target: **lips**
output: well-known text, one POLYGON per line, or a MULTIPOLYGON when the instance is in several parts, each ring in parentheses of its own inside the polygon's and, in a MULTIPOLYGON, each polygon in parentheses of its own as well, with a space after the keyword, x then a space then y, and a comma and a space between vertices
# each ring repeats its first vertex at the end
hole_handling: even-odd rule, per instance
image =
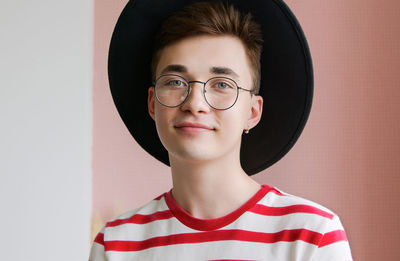
POLYGON ((190 122, 183 122, 176 125, 175 126, 176 128, 188 130, 202 130, 200 129, 209 130, 214 130, 214 128, 203 124, 190 122))

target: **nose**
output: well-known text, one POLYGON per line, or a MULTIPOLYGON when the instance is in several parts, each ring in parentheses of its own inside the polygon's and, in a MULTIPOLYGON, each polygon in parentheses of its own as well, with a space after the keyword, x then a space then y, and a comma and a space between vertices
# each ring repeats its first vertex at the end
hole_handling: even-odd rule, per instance
POLYGON ((191 111, 192 113, 205 112, 209 112, 210 108, 205 99, 203 94, 204 84, 200 82, 191 82, 190 85, 190 92, 184 103, 180 106, 183 111, 191 111))

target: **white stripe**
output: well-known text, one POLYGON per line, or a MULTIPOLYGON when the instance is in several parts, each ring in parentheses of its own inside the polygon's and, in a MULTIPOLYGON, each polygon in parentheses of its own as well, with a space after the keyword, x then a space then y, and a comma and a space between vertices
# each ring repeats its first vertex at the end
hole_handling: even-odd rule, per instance
POLYGON ((321 261, 319 260, 328 261, 351 261, 352 259, 352 255, 351 255, 349 243, 346 241, 342 241, 327 245, 321 248, 317 248, 315 254, 311 260, 314 261, 321 261))
POLYGON ((310 259, 316 248, 315 246, 301 241, 291 242, 279 242, 272 244, 255 243, 251 242, 235 241, 220 241, 216 242, 211 242, 191 244, 172 245, 153 248, 135 252, 119 252, 111 251, 106 253, 110 260, 157 260, 170 261, 183 260, 198 261, 222 259, 262 260, 286 260, 297 261, 310 259))
POLYGON ((159 200, 153 200, 151 201, 147 204, 141 207, 124 213, 114 218, 109 220, 109 221, 113 221, 121 219, 126 219, 131 217, 136 214, 147 215, 153 214, 158 211, 162 211, 169 210, 169 209, 163 197, 159 200))
POLYGON ((104 246, 100 244, 96 243, 93 243, 90 254, 89 259, 89 261, 106 261, 105 256, 104 250, 104 246))
POLYGON ((286 196, 283 196, 277 195, 271 192, 270 192, 258 203, 266 206, 275 207, 283 207, 302 204, 304 205, 308 205, 319 209, 334 215, 334 212, 333 212, 329 209, 319 204, 309 200, 296 196, 286 193, 282 192, 280 192, 286 196))

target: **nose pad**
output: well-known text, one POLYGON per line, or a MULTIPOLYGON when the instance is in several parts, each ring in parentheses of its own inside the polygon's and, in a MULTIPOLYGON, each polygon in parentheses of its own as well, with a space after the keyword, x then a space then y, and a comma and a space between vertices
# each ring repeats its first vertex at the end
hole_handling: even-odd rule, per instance
POLYGON ((199 111, 209 111, 209 107, 207 103, 203 94, 204 84, 199 82, 194 82, 190 83, 190 90, 187 97, 185 101, 182 105, 182 110, 199 111))

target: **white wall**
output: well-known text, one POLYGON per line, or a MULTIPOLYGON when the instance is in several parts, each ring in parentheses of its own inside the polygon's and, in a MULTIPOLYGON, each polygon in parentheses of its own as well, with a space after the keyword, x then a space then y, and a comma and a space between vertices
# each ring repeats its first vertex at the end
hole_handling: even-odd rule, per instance
POLYGON ((91 0, 1 0, 0 5, 0 227, 0 259, 5 261, 88 260, 91 204, 92 90, 93 14, 93 4, 91 0))

